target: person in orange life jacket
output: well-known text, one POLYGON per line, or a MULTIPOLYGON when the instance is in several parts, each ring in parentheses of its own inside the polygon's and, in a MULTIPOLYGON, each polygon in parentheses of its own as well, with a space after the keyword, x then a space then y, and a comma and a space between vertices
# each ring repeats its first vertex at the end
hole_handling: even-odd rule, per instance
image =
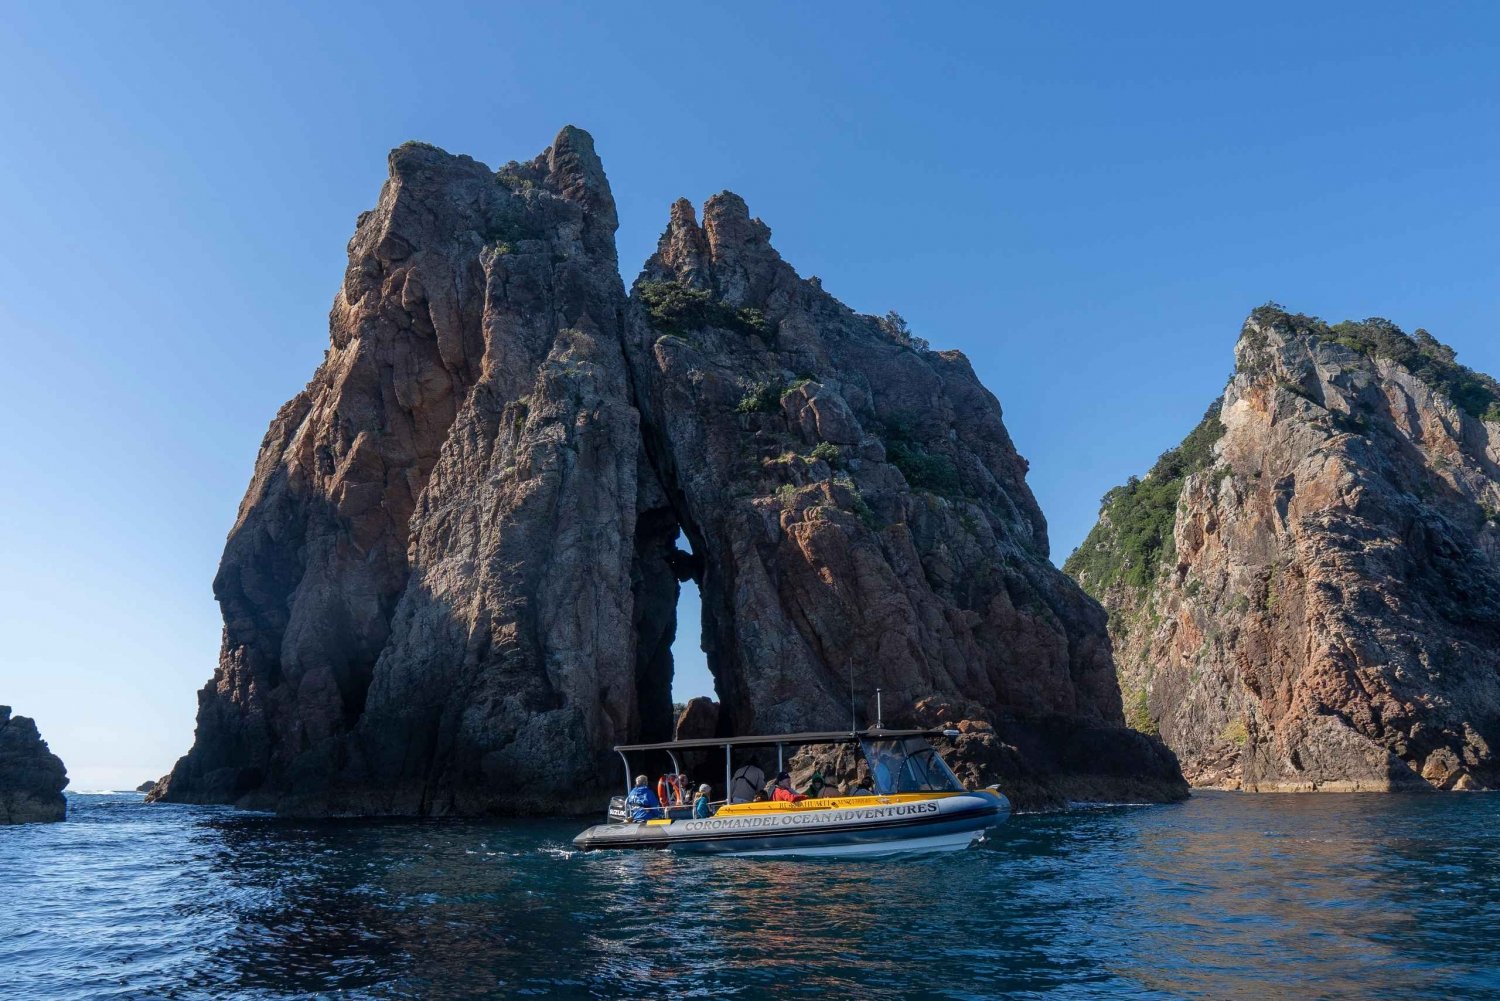
POLYGON ((662 816, 661 803, 655 792, 648 786, 646 775, 640 775, 635 778, 635 785, 626 797, 627 816, 630 822, 638 823, 653 819, 658 819, 662 816))
POLYGON ((808 798, 807 796, 794 791, 791 786, 791 778, 789 772, 783 771, 777 776, 772 793, 772 799, 776 801, 797 802, 808 798))

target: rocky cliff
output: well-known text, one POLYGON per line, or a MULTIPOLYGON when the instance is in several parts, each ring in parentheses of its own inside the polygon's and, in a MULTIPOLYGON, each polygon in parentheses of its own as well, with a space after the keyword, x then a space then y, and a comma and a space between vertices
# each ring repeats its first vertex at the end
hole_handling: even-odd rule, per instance
POLYGON ((12 718, 10 706, 0 706, 0 825, 34 822, 53 822, 65 819, 66 801, 62 791, 68 782, 64 763, 49 750, 32 719, 18 716, 12 718))
POLYGON ((1250 315, 1236 347, 1236 370, 1225 392, 1182 446, 1164 455, 1150 474, 1106 494, 1099 524, 1065 567, 1107 607, 1129 720, 1170 744, 1193 784, 1254 790, 1493 789, 1500 781, 1500 383, 1457 364, 1453 352, 1419 329, 1412 337, 1382 319, 1331 325, 1269 304, 1250 315))
POLYGON ((498 170, 415 143, 394 151, 378 207, 361 217, 331 318, 331 348, 311 383, 272 421, 214 585, 226 622, 218 671, 200 695, 197 741, 150 798, 269 807, 292 813, 430 814, 533 811, 597 805, 598 792, 618 779, 611 744, 672 733, 671 654, 679 580, 697 577, 704 592, 704 642, 723 707, 714 725, 726 734, 847 725, 851 669, 861 693, 885 687, 894 720, 926 696, 960 697, 999 715, 1082 721, 1108 732, 1127 758, 1145 749, 1160 796, 1180 794, 1176 765, 1162 748, 1124 728, 1102 610, 1047 562, 1046 530, 995 402, 957 352, 931 352, 897 320, 857 315, 784 264, 736 195, 711 199, 701 227, 683 202, 629 299, 614 256, 615 202, 588 135, 570 127, 537 159, 498 170))

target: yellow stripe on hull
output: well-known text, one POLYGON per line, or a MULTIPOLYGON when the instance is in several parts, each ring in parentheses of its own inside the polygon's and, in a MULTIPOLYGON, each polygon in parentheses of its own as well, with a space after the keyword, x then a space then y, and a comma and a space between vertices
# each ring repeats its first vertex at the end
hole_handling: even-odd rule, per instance
POLYGON ((796 802, 778 801, 751 802, 725 805, 719 808, 715 816, 719 817, 750 814, 775 813, 794 811, 844 809, 879 804, 894 804, 942 799, 957 795, 966 795, 961 792, 925 792, 915 793, 808 799, 796 802))

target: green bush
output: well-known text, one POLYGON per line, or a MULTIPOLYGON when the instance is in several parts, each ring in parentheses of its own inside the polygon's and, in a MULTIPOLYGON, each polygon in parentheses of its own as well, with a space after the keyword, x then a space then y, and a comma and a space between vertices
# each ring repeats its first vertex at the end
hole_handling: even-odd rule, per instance
POLYGON ((766 381, 755 383, 737 405, 734 412, 741 414, 748 414, 760 412, 774 412, 779 409, 780 399, 784 392, 784 386, 779 382, 766 381))
POLYGON ((957 470, 951 459, 945 455, 932 452, 918 439, 915 416, 903 411, 896 411, 886 415, 883 420, 883 436, 887 460, 899 470, 913 489, 945 495, 956 495, 960 493, 960 481, 957 470))
POLYGON ((923 447, 898 441, 887 443, 887 458, 903 475, 909 484, 915 489, 946 495, 958 494, 960 484, 957 470, 950 458, 944 455, 930 453, 923 447))
POLYGON ((898 312, 890 311, 883 317, 877 318, 876 322, 884 333, 894 341, 902 346, 918 351, 930 351, 930 345, 927 340, 913 334, 904 318, 898 312))
POLYGON ((1159 728, 1150 715, 1147 692, 1142 689, 1134 692, 1126 699, 1125 712, 1125 719, 1128 726, 1137 731, 1152 736, 1159 736, 1159 728))
POLYGON ((831 466, 838 466, 841 456, 841 452, 837 446, 829 442, 824 441, 817 444, 811 451, 810 456, 813 460, 826 462, 831 466))
POLYGON ((674 280, 638 282, 633 292, 645 306, 652 326, 662 332, 680 334, 695 329, 710 327, 757 335, 768 338, 774 333, 773 326, 758 309, 748 307, 736 309, 716 298, 708 291, 674 280))

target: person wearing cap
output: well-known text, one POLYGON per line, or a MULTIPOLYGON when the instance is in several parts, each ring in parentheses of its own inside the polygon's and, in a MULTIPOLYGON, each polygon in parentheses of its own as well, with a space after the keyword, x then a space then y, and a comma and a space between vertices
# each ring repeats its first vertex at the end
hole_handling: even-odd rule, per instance
POLYGON ((709 799, 712 787, 706 783, 699 786, 693 802, 692 814, 694 819, 706 819, 712 815, 709 799))
POLYGON ((640 775, 635 777, 635 785, 626 797, 627 816, 630 822, 639 823, 654 819, 660 819, 662 815, 661 803, 656 794, 649 786, 647 776, 640 775))
POLYGON ((808 798, 807 796, 793 791, 791 784, 791 777, 789 772, 783 771, 776 778, 771 796, 774 801, 797 802, 808 798))

